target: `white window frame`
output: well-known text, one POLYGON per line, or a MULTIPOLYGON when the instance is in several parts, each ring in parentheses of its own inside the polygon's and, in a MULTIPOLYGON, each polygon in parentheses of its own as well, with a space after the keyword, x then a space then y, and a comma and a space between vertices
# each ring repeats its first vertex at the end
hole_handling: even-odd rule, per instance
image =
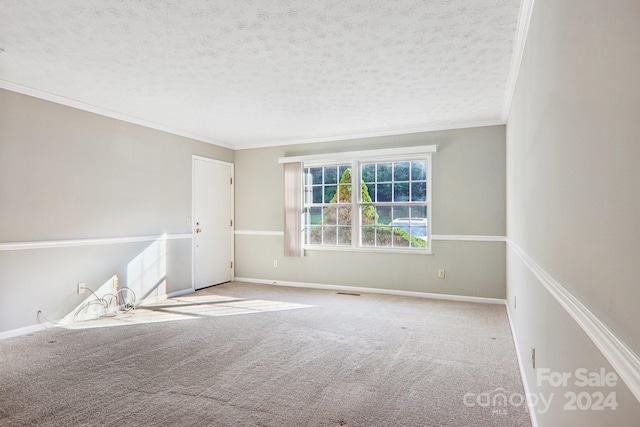
POLYGON ((354 168, 357 168, 357 175, 352 173, 352 185, 357 181, 358 194, 355 203, 357 207, 358 216, 356 225, 358 229, 357 234, 353 234, 358 238, 357 247, 360 249, 370 249, 379 251, 392 252, 404 251, 425 253, 431 253, 431 175, 431 167, 432 165, 431 154, 423 154, 425 155, 374 157, 376 158, 362 159, 355 162, 354 168), (362 233, 360 232, 362 221, 361 207, 365 206, 370 204, 374 206, 387 206, 391 207, 406 206, 421 206, 426 205, 427 211, 427 248, 409 248, 387 247, 374 247, 362 246, 362 233), (377 163, 396 162, 415 161, 418 160, 426 160, 426 190, 427 196, 425 202, 378 202, 366 203, 362 201, 362 164, 367 163, 377 163))
MULTIPOLYGON (((351 202, 352 210, 352 233, 351 246, 345 246, 318 244, 314 245, 304 244, 304 250, 373 252, 388 253, 403 253, 432 255, 432 154, 438 150, 435 145, 425 146, 337 153, 333 154, 287 157, 279 158, 280 163, 303 162, 303 176, 305 168, 312 167, 336 166, 349 164, 352 172, 352 198, 351 202), (425 160, 427 164, 426 176, 427 196, 424 202, 414 203, 418 206, 427 205, 427 245, 425 249, 419 248, 377 247, 361 246, 361 207, 370 203, 362 203, 362 191, 361 164, 370 163, 407 161, 425 160)), ((412 202, 385 202, 384 206, 405 205, 411 206, 412 202)), ((307 206, 304 193, 304 181, 302 191, 303 208, 307 206)), ((374 201, 373 206, 380 205, 374 201)))
MULTIPOLYGON (((353 194, 353 186, 354 178, 353 171, 354 165, 352 161, 341 161, 330 163, 317 162, 303 163, 302 166, 303 176, 302 191, 302 203, 303 211, 306 215, 307 209, 316 208, 324 208, 328 207, 329 203, 310 203, 315 206, 309 206, 306 201, 306 197, 305 190, 307 185, 304 171, 308 168, 312 168, 332 166, 338 167, 337 185, 337 192, 340 192, 340 177, 339 168, 342 166, 348 166, 352 171, 351 183, 352 195, 350 203, 337 203, 336 208, 350 205, 352 208, 352 216, 351 220, 352 238, 351 246, 342 245, 318 244, 311 245, 304 243, 303 246, 304 250, 316 249, 320 247, 336 249, 354 248, 353 240, 355 235, 354 225, 353 210, 354 200, 358 195, 353 194)), ((307 227, 308 225, 303 218, 302 222, 305 232, 308 232, 307 227)), ((303 237, 303 243, 305 241, 304 236, 303 237)), ((338 234, 338 229, 336 231, 338 234)))

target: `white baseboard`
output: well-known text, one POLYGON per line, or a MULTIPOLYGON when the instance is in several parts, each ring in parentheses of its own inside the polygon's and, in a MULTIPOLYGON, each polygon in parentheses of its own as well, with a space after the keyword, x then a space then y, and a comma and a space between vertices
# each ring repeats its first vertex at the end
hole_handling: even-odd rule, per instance
MULTIPOLYGON (((62 320, 54 322, 46 322, 21 328, 0 332, 0 340, 25 335, 32 333, 59 326, 65 326, 57 324, 63 321, 62 320)), ((194 292, 194 290, 190 288, 184 290, 172 292, 168 294, 150 297, 136 303, 136 306, 140 306, 164 300, 168 298, 176 297, 194 292)))
POLYGON ((166 297, 166 298, 170 298, 177 297, 195 292, 194 289, 190 288, 184 290, 172 292, 167 294, 166 297))
POLYGON ((47 322, 48 323, 38 324, 26 327, 10 330, 4 332, 0 332, 0 340, 25 335, 32 333, 38 332, 56 326, 55 324, 47 322))
POLYGON ((465 296, 443 294, 427 293, 411 291, 396 290, 376 288, 357 287, 327 284, 323 284, 302 282, 295 282, 238 277, 234 277, 233 281, 271 285, 279 286, 296 287, 340 291, 381 294, 414 297, 476 303, 494 304, 498 304, 502 305, 506 304, 505 299, 465 296))
POLYGON ((510 308, 508 304, 506 304, 507 314, 509 323, 516 352, 519 368, 524 389, 529 412, 531 421, 532 427, 538 427, 535 409, 531 398, 531 394, 527 378, 525 374, 525 368, 524 361, 520 352, 518 345, 518 341, 516 335, 514 324, 512 320, 510 308))
MULTIPOLYGON (((238 277, 234 277, 234 281, 271 285, 329 290, 364 293, 370 293, 413 297, 477 303, 506 305, 505 299, 464 296, 445 294, 441 294, 374 288, 357 287, 337 285, 312 283, 257 279, 238 277)), ((40 331, 57 325, 51 323, 43 323, 22 328, 0 332, 0 340, 40 331)), ((169 298, 181 296, 195 291, 190 288, 174 292, 164 295, 151 297, 137 303, 137 305, 142 305, 159 301, 169 298)))

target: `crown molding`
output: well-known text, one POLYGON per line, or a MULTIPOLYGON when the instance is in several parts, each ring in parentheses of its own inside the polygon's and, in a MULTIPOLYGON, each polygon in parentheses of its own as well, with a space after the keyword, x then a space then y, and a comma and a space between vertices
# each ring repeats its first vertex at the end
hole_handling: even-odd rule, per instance
POLYGON ((123 113, 94 105, 81 101, 0 79, 0 88, 14 92, 63 105, 92 113, 191 139, 234 150, 253 149, 302 144, 307 144, 369 138, 393 136, 432 132, 505 125, 505 118, 476 121, 445 123, 437 123, 421 126, 386 129, 373 131, 364 130, 355 132, 322 137, 303 137, 252 143, 231 143, 214 139, 177 129, 123 113))
POLYGON ((504 103, 501 116, 502 121, 506 123, 508 118, 522 61, 534 5, 534 0, 522 0, 518 24, 509 74, 506 89, 504 103))
POLYGON ((96 114, 164 132, 183 137, 211 144, 230 149, 234 149, 233 145, 225 142, 216 140, 199 135, 177 129, 116 111, 94 105, 48 92, 0 79, 0 88, 10 91, 52 102, 96 114))
POLYGON ((445 124, 439 123, 417 127, 398 128, 375 131, 362 131, 358 132, 324 137, 291 139, 286 139, 261 143, 237 144, 236 150, 263 148, 292 145, 340 141, 369 138, 413 134, 439 131, 443 131, 481 127, 505 125, 505 121, 501 119, 493 119, 491 120, 467 122, 449 123, 445 124))

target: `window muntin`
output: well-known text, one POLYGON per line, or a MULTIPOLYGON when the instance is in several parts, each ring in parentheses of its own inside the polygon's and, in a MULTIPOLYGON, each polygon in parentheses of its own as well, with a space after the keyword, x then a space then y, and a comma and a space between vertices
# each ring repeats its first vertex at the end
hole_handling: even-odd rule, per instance
POLYGON ((430 201, 428 192, 430 171, 430 155, 415 159, 386 159, 329 165, 305 165, 305 222, 305 245, 310 246, 335 246, 389 250, 403 249, 421 251, 427 251, 430 245, 429 222, 430 201), (352 195, 352 187, 356 189, 356 196, 352 195))

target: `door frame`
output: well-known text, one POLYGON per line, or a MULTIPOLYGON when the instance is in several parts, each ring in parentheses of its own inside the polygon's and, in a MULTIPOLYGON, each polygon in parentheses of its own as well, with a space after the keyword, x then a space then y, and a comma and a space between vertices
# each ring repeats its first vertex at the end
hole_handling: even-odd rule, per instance
POLYGON ((195 240, 194 231, 195 205, 196 194, 195 183, 195 161, 198 160, 206 162, 230 167, 231 182, 230 185, 230 215, 232 223, 230 229, 230 240, 231 266, 230 277, 233 281, 235 277, 235 248, 234 244, 235 238, 235 216, 234 193, 235 180, 234 171, 234 164, 229 162, 196 155, 192 155, 192 200, 190 224, 192 240, 191 251, 191 256, 192 260, 191 267, 191 290, 195 292, 195 240))

